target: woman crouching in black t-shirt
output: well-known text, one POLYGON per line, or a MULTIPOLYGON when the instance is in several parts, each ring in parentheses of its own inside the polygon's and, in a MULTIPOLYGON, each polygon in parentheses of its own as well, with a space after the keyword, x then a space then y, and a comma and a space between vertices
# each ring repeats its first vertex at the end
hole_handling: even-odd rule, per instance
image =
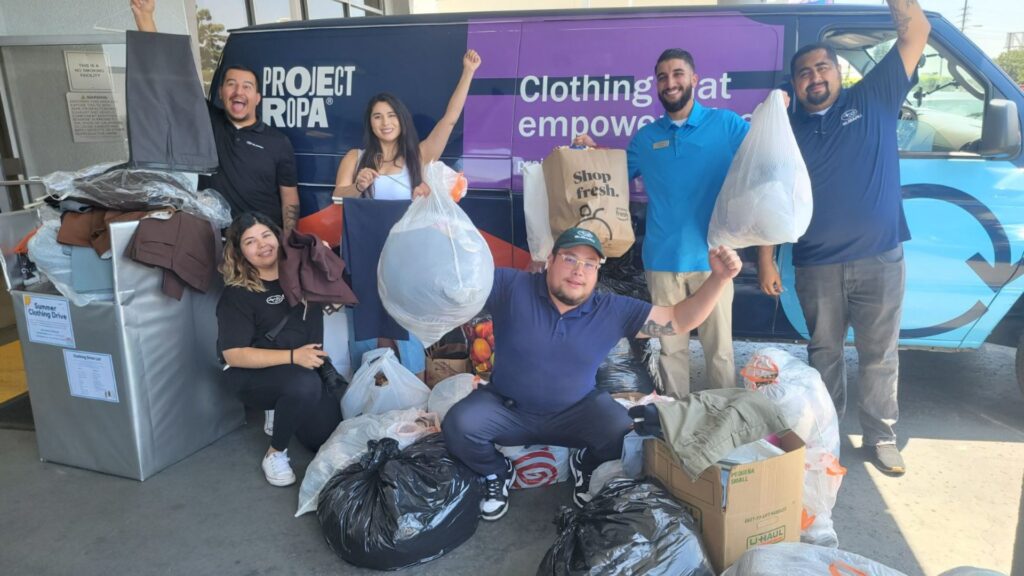
POLYGON ((286 450, 293 435, 310 450, 316 451, 341 421, 340 405, 332 395, 323 391, 323 384, 315 369, 322 365, 327 354, 320 348, 323 338, 323 314, 319 305, 289 307, 278 279, 279 227, 262 213, 251 212, 238 215, 227 230, 221 271, 226 285, 217 307, 219 331, 218 348, 224 360, 231 367, 226 372, 228 381, 246 405, 261 410, 276 410, 271 444, 261 464, 268 483, 277 486, 288 486, 296 481, 290 465, 286 450))

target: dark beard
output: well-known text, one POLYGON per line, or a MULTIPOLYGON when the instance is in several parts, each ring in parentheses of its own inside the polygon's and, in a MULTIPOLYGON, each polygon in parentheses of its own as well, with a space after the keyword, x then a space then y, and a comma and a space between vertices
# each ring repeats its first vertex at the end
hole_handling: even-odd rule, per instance
POLYGON ((692 98, 693 85, 689 85, 684 91, 679 100, 672 102, 667 101, 660 91, 658 94, 659 100, 668 114, 680 111, 688 105, 692 98))
POLYGON ((577 299, 573 299, 569 297, 560 290, 552 290, 551 293, 558 301, 567 306, 577 306, 583 303, 590 295, 590 292, 577 299))
POLYGON ((808 87, 808 91, 805 92, 806 99, 809 104, 816 106, 820 105, 828 101, 831 95, 829 86, 826 83, 824 92, 819 96, 812 96, 809 91, 810 86, 808 87))

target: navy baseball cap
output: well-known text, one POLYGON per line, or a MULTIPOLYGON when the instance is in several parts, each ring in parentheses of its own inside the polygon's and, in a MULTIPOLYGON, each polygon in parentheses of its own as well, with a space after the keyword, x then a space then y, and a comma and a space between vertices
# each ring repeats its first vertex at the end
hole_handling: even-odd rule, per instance
POLYGON ((577 246, 588 246, 594 249, 603 260, 605 257, 601 244, 597 236, 592 232, 583 228, 574 227, 566 230, 558 237, 554 243, 553 248, 556 251, 561 248, 565 248, 577 246))

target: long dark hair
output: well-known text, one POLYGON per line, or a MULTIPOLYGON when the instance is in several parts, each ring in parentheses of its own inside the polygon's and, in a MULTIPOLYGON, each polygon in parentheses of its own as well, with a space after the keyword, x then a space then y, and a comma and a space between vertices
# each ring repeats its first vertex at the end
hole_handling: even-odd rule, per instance
POLYGON ((245 258, 241 248, 241 239, 245 231, 257 224, 264 224, 281 240, 281 229, 274 221, 261 212, 244 212, 235 218, 225 232, 225 243, 223 249, 223 259, 220 269, 226 285, 241 287, 253 292, 262 292, 266 290, 260 278, 257 270, 245 258))
MULTIPOLYGON (((406 106, 395 96, 389 93, 379 93, 369 100, 364 116, 364 150, 356 169, 356 174, 363 168, 370 168, 374 170, 380 170, 376 160, 382 149, 379 139, 374 135, 371 124, 371 118, 374 106, 381 101, 387 104, 396 112, 400 127, 400 134, 397 144, 396 154, 394 161, 402 160, 407 168, 412 190, 422 182, 422 170, 419 147, 420 141, 410 113, 406 106)), ((363 192, 364 197, 373 198, 373 187, 372 185, 363 192)))

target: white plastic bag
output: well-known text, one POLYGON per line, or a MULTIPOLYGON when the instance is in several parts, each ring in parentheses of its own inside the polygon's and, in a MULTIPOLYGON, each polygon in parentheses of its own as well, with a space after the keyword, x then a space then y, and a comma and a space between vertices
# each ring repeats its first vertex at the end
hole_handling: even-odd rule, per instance
POLYGON ((624 470, 623 463, 621 459, 605 461, 595 469, 591 476, 588 492, 592 498, 597 496, 607 483, 615 479, 628 477, 624 470))
POLYGON ((838 417, 831 397, 818 371, 801 360, 780 349, 768 347, 757 350, 742 371, 747 389, 760 391, 777 406, 790 427, 804 442, 808 449, 823 448, 839 458, 840 454, 838 417))
POLYGON ((342 421, 321 447, 307 468, 300 489, 296 517, 316 510, 319 493, 330 477, 340 470, 356 462, 367 449, 367 441, 389 437, 395 438, 403 449, 421 437, 439 431, 437 416, 418 409, 392 411, 377 415, 369 414, 342 421))
POLYGON ((430 412, 435 413, 442 422, 450 408, 467 396, 476 388, 481 379, 476 375, 463 373, 454 375, 443 380, 434 386, 428 398, 427 407, 430 412))
POLYGON ((838 539, 831 516, 846 469, 841 466, 833 454, 821 448, 806 449, 803 503, 801 522, 801 542, 823 546, 838 547, 838 539))
POLYGON ((432 191, 428 197, 415 199, 407 211, 391 230, 383 248, 378 266, 378 289, 384 309, 402 326, 411 332, 428 347, 454 328, 468 321, 482 309, 491 290, 494 271, 493 258, 487 243, 469 218, 453 200, 450 192, 460 176, 441 162, 432 162, 425 167, 423 176, 432 191))
POLYGON ((710 246, 724 245, 733 248, 772 245, 796 242, 805 232, 810 222, 813 208, 809 175, 790 125, 781 90, 775 90, 754 110, 750 129, 734 158, 720 192, 709 225, 708 242, 710 246))
POLYGON ((569 471, 569 449, 564 447, 541 445, 504 447, 498 446, 499 451, 513 463, 515 477, 511 487, 515 489, 531 488, 552 485, 567 479, 569 471))
POLYGON ((846 470, 839 464, 840 445, 838 417, 831 398, 817 370, 786 352, 775 348, 764 348, 756 351, 742 372, 748 389, 759 391, 769 398, 782 414, 788 425, 806 444, 801 541, 808 543, 836 547, 838 542, 831 515, 846 470))
POLYGON ((546 261, 552 250, 554 241, 552 237, 548 201, 548 196, 541 162, 525 162, 522 167, 523 192, 524 212, 528 244, 532 260, 536 262, 546 261))
POLYGON ((783 542, 759 546, 748 550, 730 567, 720 576, 826 576, 830 574, 837 574, 845 576, 905 576, 904 574, 865 557, 833 548, 829 548, 802 543, 783 542))
POLYGON ((341 401, 341 410, 345 420, 364 414, 380 414, 388 411, 412 408, 425 408, 431 390, 412 373, 403 366, 390 348, 379 348, 365 352, 362 365, 353 377, 352 381, 341 401))
POLYGON ((41 226, 29 241, 27 246, 29 258, 35 263, 39 271, 44 274, 59 292, 76 306, 84 306, 97 301, 112 301, 114 297, 113 291, 82 293, 75 291, 72 286, 71 271, 71 259, 70 252, 65 253, 65 247, 57 242, 57 237, 61 224, 60 219, 44 219, 41 226))

